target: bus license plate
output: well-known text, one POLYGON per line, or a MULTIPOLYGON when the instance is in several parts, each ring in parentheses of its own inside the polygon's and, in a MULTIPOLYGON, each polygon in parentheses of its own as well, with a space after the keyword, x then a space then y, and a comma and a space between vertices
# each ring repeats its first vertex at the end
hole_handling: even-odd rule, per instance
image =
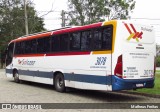
POLYGON ((145 85, 141 84, 136 84, 136 87, 143 87, 145 85))

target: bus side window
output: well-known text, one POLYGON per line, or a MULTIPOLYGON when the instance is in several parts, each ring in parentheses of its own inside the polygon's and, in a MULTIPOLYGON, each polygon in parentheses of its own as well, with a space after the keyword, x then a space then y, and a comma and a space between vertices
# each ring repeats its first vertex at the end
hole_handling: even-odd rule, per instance
POLYGON ((21 43, 20 42, 16 42, 15 49, 15 54, 21 54, 21 43))
POLYGON ((15 54, 24 54, 25 52, 25 42, 16 42, 15 49, 15 54))
POLYGON ((60 36, 60 51, 68 51, 69 43, 69 38, 68 34, 64 34, 60 36))
POLYGON ((32 40, 31 41, 31 53, 37 53, 37 43, 36 39, 32 40))
POLYGON ((102 49, 111 50, 112 48, 112 27, 110 26, 103 29, 103 36, 102 45, 102 49))
POLYGON ((45 38, 41 38, 37 39, 37 53, 46 53, 50 52, 50 38, 48 37, 43 37, 45 38))
POLYGON ((79 32, 75 33, 71 33, 70 36, 70 50, 73 51, 79 51, 80 49, 80 41, 81 33, 79 32))
POLYGON ((102 30, 100 29, 95 29, 93 32, 93 49, 96 50, 101 50, 102 48, 102 30))
POLYGON ((7 67, 10 63, 11 64, 13 57, 13 55, 14 43, 10 43, 12 44, 9 44, 7 51, 6 64, 7 67))
POLYGON ((36 39, 32 39, 34 40, 25 41, 25 54, 31 54, 32 52, 32 54, 36 53, 37 49, 36 43, 36 39))
POLYGON ((84 31, 82 32, 81 41, 81 50, 84 51, 90 50, 91 46, 91 31, 84 31))
POLYGON ((60 40, 59 36, 53 36, 51 39, 51 50, 52 52, 56 52, 59 51, 60 47, 60 40))
POLYGON ((21 45, 20 54, 25 54, 25 41, 21 42, 20 41, 21 45))

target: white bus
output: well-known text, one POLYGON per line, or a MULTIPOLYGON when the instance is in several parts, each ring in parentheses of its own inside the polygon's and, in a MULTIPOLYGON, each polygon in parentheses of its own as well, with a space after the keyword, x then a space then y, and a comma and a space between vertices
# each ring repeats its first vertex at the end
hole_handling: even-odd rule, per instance
POLYGON ((112 20, 83 26, 64 28, 51 31, 38 33, 21 37, 11 41, 8 46, 6 60, 6 73, 7 77, 14 78, 15 82, 22 80, 48 84, 54 85, 56 90, 60 92, 64 92, 67 87, 82 89, 93 90, 101 90, 112 91, 127 90, 141 88, 154 88, 155 64, 156 48, 154 30, 151 26, 143 25, 133 22, 125 20, 112 20))

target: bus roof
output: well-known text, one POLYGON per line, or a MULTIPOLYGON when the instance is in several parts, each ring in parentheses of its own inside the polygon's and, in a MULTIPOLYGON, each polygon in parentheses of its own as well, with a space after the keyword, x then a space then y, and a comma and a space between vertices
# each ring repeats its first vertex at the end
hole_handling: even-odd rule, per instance
POLYGON ((70 27, 66 27, 58 29, 56 29, 49 31, 42 32, 26 35, 25 35, 16 39, 12 40, 11 43, 14 42, 24 41, 33 39, 38 38, 46 37, 52 35, 62 34, 76 31, 90 29, 88 28, 93 28, 97 27, 102 26, 102 22, 98 22, 100 23, 89 24, 91 25, 80 26, 70 27))

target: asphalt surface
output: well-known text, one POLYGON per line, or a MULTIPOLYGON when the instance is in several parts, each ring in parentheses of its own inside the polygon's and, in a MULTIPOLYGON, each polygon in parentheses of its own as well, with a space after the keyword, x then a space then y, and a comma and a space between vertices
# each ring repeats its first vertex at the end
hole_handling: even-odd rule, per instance
MULTIPOLYGON (((160 103, 160 98, 155 98, 141 95, 124 93, 116 92, 95 91, 79 90, 73 90, 69 92, 65 93, 60 93, 55 90, 53 86, 44 84, 34 83, 23 81, 23 82, 19 84, 14 82, 13 79, 7 78, 5 75, 5 71, 1 69, 0 70, 0 103, 80 103, 86 105, 84 104, 91 103, 120 103, 120 105, 129 103, 160 103)), ((73 109, 69 109, 65 110, 61 109, 52 109, 54 110, 49 109, 46 109, 42 110, 34 110, 34 111, 42 112, 55 111, 60 111, 58 112, 67 111, 71 112, 74 111, 79 111, 77 112, 86 111, 93 112, 102 111, 106 112, 106 109, 73 109)), ((138 111, 145 112, 149 112, 154 111, 159 112, 159 110, 157 109, 150 109, 152 110, 146 109, 125 109, 126 112, 127 111, 132 112, 138 111)), ((121 109, 120 109, 107 109, 107 111, 125 111, 121 109)), ((32 112, 33 110, 13 110, 15 111, 26 112, 30 111, 32 112)), ((3 111, 8 111, 1 108, 0 112, 3 111)))

